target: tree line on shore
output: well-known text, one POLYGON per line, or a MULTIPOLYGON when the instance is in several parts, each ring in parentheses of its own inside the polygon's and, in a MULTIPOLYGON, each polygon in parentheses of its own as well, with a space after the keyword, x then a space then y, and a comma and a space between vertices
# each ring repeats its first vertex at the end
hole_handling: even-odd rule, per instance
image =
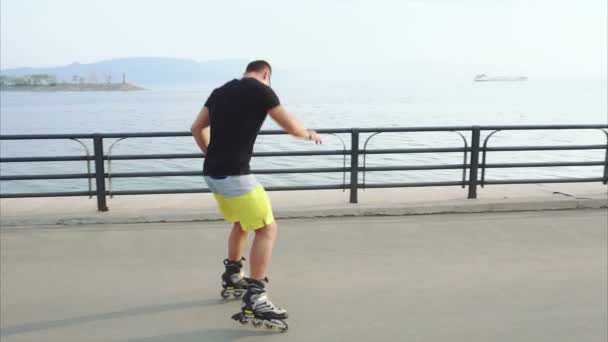
MULTIPOLYGON (((59 80, 56 76, 48 74, 35 74, 19 76, 12 76, 0 75, 0 86, 22 87, 35 86, 52 86, 72 84, 80 85, 91 84, 112 84, 112 75, 110 74, 104 75, 104 82, 99 82, 96 74, 92 73, 87 79, 78 75, 73 75, 71 81, 59 80)), ((123 73, 122 84, 126 83, 126 77, 123 73)))

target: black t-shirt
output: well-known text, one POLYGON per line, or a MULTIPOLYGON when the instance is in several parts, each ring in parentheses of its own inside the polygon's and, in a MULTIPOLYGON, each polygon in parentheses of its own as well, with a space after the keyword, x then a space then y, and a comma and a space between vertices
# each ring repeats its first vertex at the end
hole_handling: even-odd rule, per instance
POLYGON ((250 173, 250 163, 256 138, 269 110, 279 105, 280 101, 272 89, 254 78, 243 78, 239 80, 235 79, 214 90, 204 104, 209 108, 210 116, 210 141, 204 163, 203 175, 210 176, 217 176, 240 175, 250 173))

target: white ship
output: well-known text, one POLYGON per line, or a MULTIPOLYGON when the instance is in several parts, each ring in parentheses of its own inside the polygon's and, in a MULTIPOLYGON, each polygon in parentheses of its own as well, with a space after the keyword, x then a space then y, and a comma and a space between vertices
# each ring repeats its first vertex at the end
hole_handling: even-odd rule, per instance
POLYGON ((495 76, 491 77, 485 74, 480 74, 475 76, 474 81, 477 82, 483 82, 500 81, 504 82, 521 81, 526 81, 528 78, 524 76, 511 77, 499 76, 495 76))

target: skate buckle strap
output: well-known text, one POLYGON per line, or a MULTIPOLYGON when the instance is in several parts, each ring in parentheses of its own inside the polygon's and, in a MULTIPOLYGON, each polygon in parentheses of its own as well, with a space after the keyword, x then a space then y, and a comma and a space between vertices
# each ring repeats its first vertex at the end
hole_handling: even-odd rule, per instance
POLYGON ((237 261, 232 260, 228 259, 224 259, 223 263, 224 263, 225 266, 234 265, 238 265, 242 266, 242 262, 245 261, 246 261, 246 259, 245 257, 241 257, 241 259, 237 261))
POLYGON ((251 283, 249 284, 253 284, 259 287, 265 287, 264 283, 268 284, 269 282, 269 278, 267 277, 262 278, 264 279, 259 280, 252 278, 247 278, 247 280, 251 283))

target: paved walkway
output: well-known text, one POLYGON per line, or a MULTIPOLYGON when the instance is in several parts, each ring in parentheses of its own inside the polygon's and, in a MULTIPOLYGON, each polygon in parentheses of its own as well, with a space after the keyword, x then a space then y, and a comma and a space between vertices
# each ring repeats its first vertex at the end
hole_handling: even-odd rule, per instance
MULTIPOLYGON (((505 185, 479 188, 478 199, 472 200, 467 199, 467 190, 459 187, 403 188, 371 189, 359 190, 359 204, 348 204, 349 193, 338 190, 268 192, 277 218, 306 218, 348 216, 394 215, 482 212, 524 211, 608 207, 608 186, 598 183, 505 185)), ((216 202, 211 194, 182 194, 178 195, 156 195, 118 196, 108 200, 109 212, 97 212, 96 200, 83 197, 0 199, 0 225, 7 226, 45 224, 72 225, 79 224, 211 221, 221 219, 216 202)))
POLYGON ((605 342, 607 338, 607 241, 608 211, 600 210, 386 217, 281 220, 279 239, 271 272, 271 298, 290 311, 290 331, 283 334, 241 326, 228 318, 238 310, 238 302, 222 303, 219 299, 219 277, 225 252, 226 226, 218 222, 69 226, 3 228, 1 232, 1 342, 32 341, 128 341, 132 342, 187 341, 487 341, 592 341, 605 342))

